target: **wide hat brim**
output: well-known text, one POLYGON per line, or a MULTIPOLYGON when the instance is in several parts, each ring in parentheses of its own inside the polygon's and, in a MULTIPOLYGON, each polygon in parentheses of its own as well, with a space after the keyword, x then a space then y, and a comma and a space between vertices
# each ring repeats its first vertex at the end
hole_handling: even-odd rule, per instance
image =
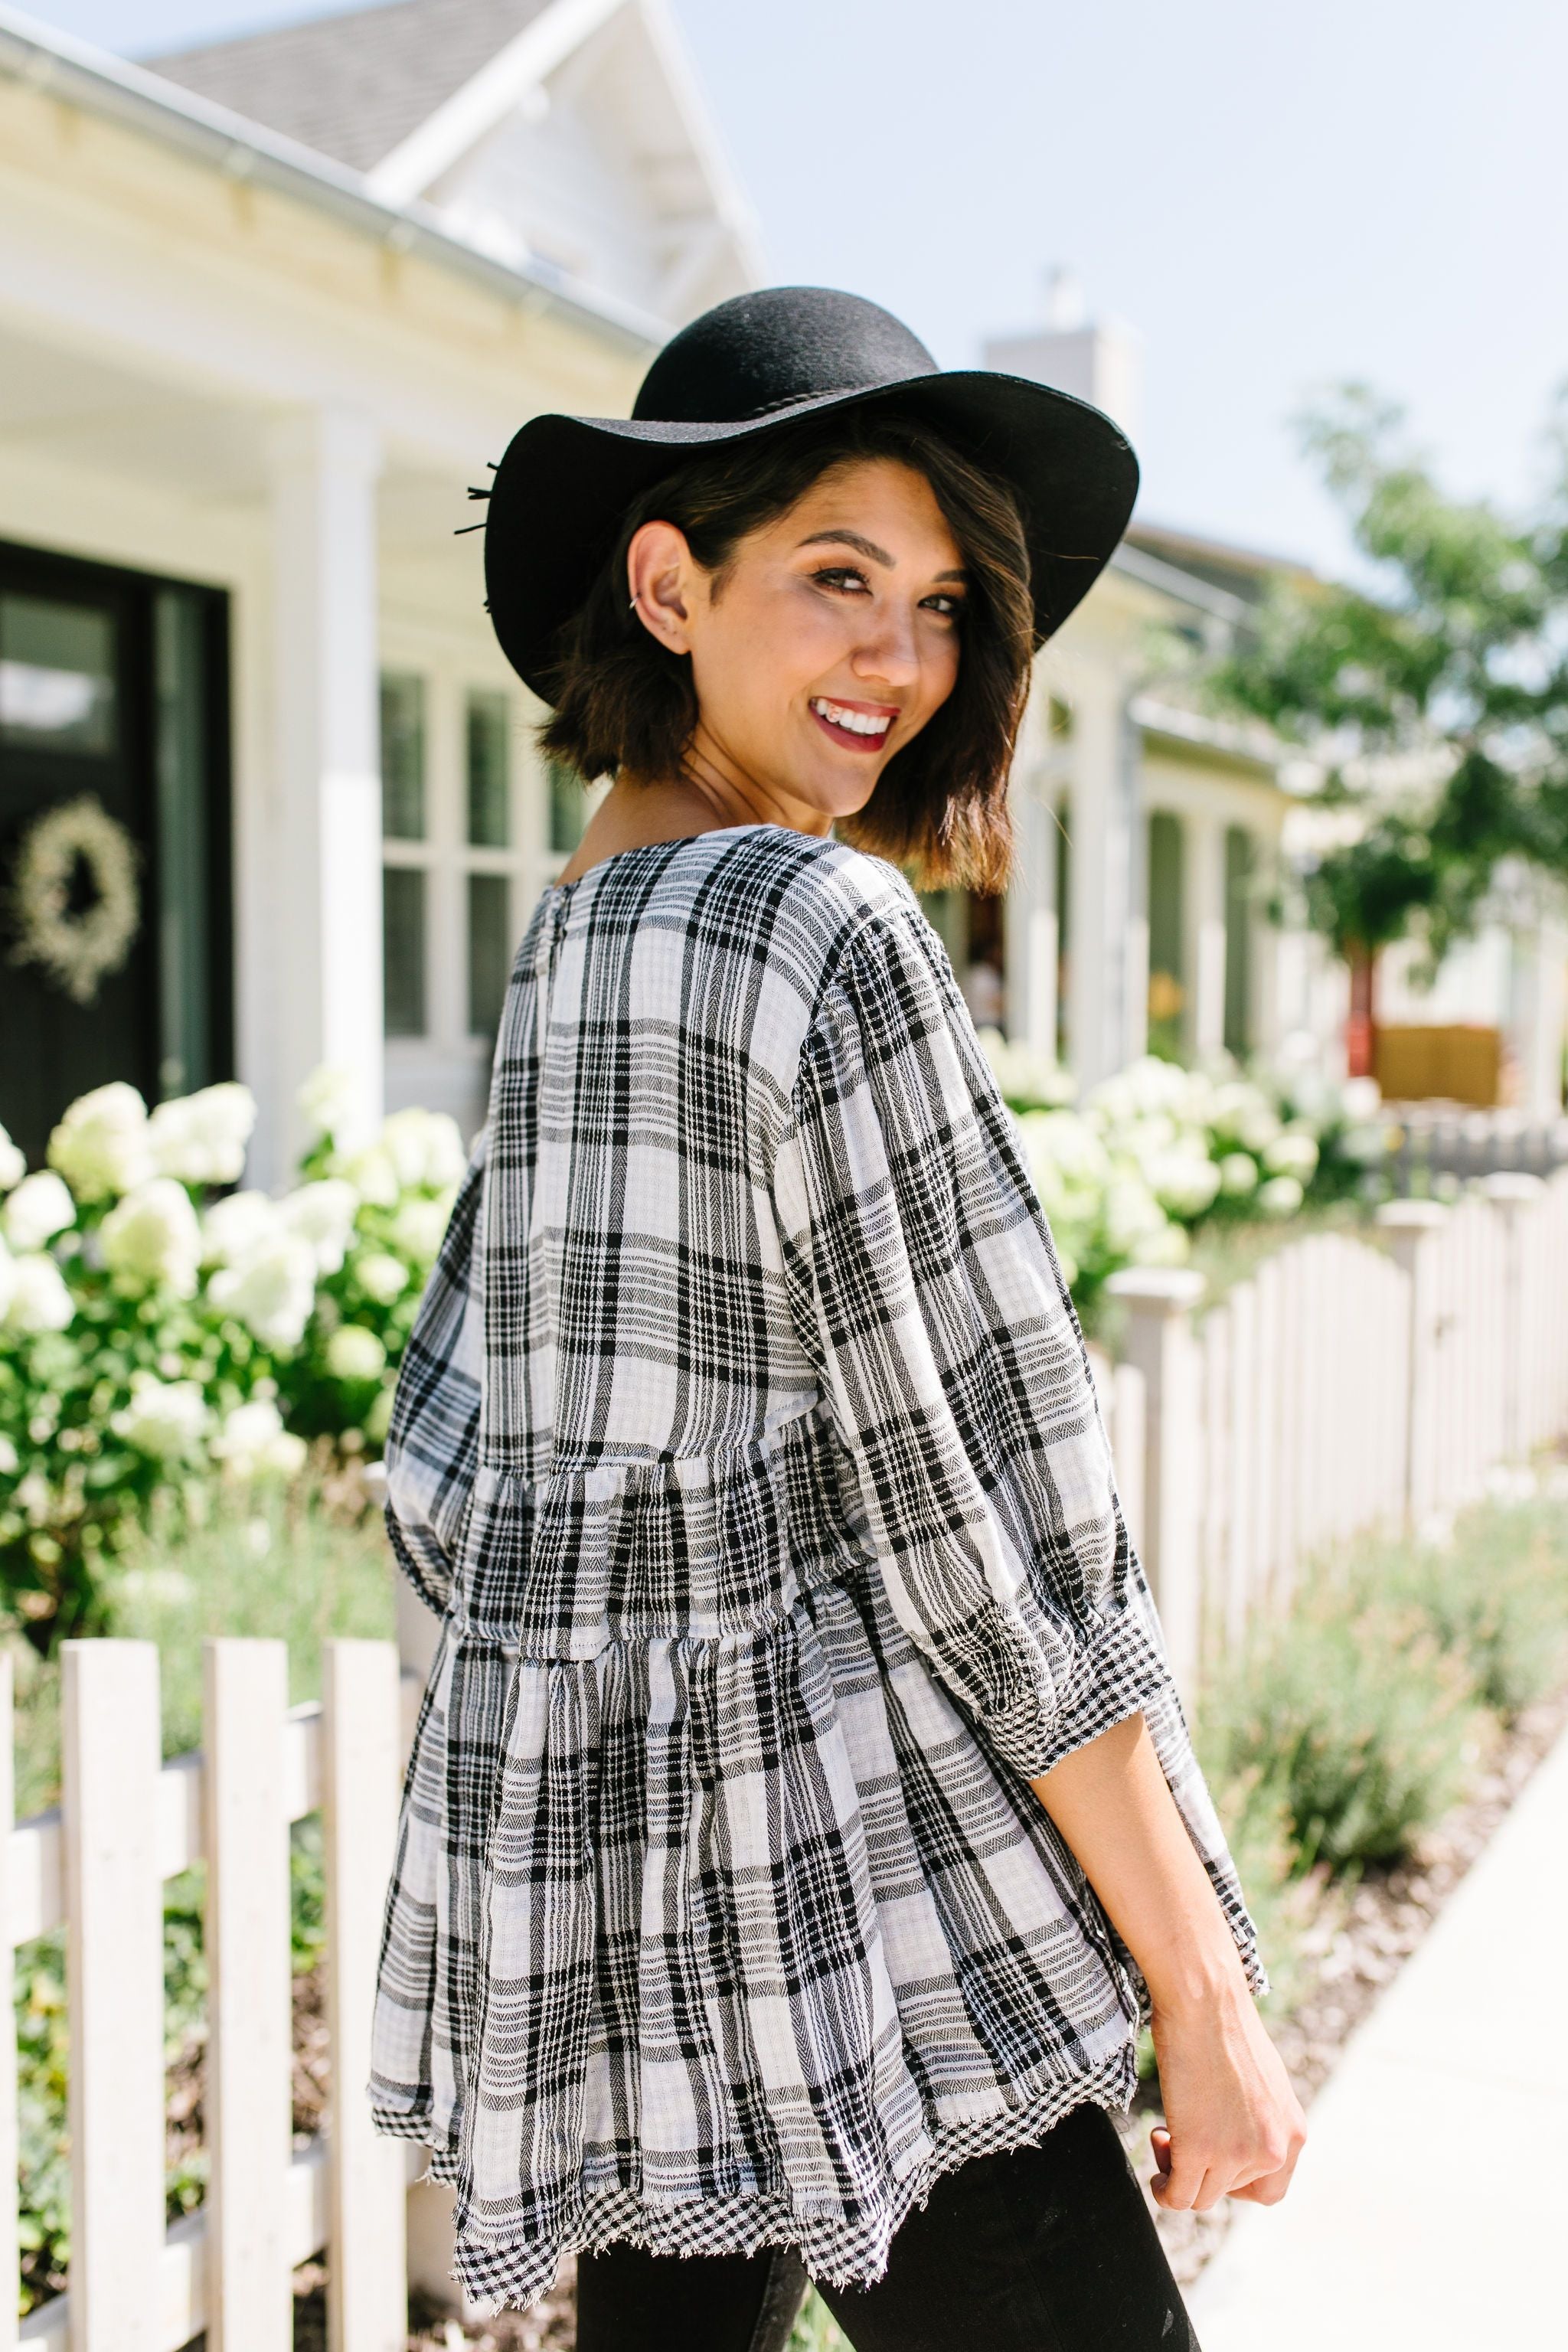
POLYGON ((805 416, 856 406, 885 406, 931 424, 979 467, 1009 484, 1017 499, 1029 550, 1037 647, 1059 628, 1093 585, 1126 530, 1140 483, 1137 458, 1123 434, 1103 412, 1062 391, 994 371, 935 372, 802 397, 755 416, 710 423, 542 415, 519 429, 496 469, 485 523, 485 574, 489 614, 501 648, 524 682, 546 702, 551 698, 551 666, 562 625, 578 610, 614 547, 627 509, 642 492, 706 449, 758 438, 805 416))

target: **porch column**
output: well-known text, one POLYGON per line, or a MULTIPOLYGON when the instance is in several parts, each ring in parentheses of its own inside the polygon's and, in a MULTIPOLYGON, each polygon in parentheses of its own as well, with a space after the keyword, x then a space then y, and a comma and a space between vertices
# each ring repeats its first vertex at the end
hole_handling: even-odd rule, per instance
POLYGON ((1132 835, 1133 761, 1122 683, 1110 665, 1086 675, 1074 704, 1068 1045, 1072 1068, 1085 1089, 1115 1072, 1139 1045, 1146 992, 1147 925, 1133 894, 1137 872, 1132 835), (1134 1023, 1129 1001, 1129 974, 1143 974, 1134 1023))
POLYGON ((1194 813, 1188 819, 1189 866, 1191 877, 1191 928, 1189 932, 1191 1024, 1190 1045, 1199 1061, 1221 1052, 1225 1036, 1226 956, 1225 825, 1212 814, 1194 813))
POLYGON ((1531 1119, 1554 1120, 1563 1109, 1563 1058, 1565 1020, 1565 980, 1568 976, 1568 933, 1561 920, 1547 917, 1517 940, 1515 992, 1516 1024, 1515 1050, 1519 1064, 1520 1108, 1531 1119))
POLYGON ((354 1073, 365 1129, 379 1121, 384 1094, 376 533, 376 485, 381 465, 379 436, 369 420, 342 409, 324 407, 280 418, 272 436, 274 735, 279 857, 274 903, 275 1102, 268 1106, 285 1173, 291 1169, 304 1133, 295 1097, 302 1081, 323 1062, 354 1073))
POLYGON ((1057 1006, 1058 915, 1055 904, 1056 833, 1048 773, 1037 768, 1014 788, 1015 863, 1005 910, 1004 941, 1006 968, 1006 1026, 1010 1040, 1022 1042, 1047 1063, 1056 1059, 1057 1006))

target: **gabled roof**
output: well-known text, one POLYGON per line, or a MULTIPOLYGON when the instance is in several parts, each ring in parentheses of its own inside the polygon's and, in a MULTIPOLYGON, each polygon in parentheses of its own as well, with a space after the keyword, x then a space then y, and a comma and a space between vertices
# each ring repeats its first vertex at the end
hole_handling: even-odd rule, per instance
POLYGON ((142 58, 140 61, 163 77, 362 172, 368 172, 403 142, 551 4, 551 0, 395 0, 207 46, 142 58))

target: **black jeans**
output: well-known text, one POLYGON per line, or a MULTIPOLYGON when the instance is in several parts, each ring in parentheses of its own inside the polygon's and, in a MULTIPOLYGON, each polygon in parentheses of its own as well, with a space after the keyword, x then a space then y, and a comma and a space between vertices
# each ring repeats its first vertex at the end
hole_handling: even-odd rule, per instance
MULTIPOLYGON (((885 2275, 868 2288, 819 2287, 817 2291, 856 2352, 1200 2352, 1150 2214, 1108 2115, 1089 2105, 1070 2112, 1037 2147, 969 2159, 936 2182, 926 2207, 912 2210, 894 2238, 885 2275)), ((808 2285, 795 2252, 771 2249, 752 2256, 661 2256, 617 2244, 578 2259, 578 2352, 783 2352, 808 2285)))

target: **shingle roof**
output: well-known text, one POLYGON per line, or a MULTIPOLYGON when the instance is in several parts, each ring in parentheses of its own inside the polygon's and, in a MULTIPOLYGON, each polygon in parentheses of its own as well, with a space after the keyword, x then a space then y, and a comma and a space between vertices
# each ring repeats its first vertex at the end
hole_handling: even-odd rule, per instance
POLYGON ((143 58, 140 61, 153 72, 358 170, 368 171, 385 157, 550 4, 550 0, 393 0, 391 5, 364 8, 216 44, 143 58))

